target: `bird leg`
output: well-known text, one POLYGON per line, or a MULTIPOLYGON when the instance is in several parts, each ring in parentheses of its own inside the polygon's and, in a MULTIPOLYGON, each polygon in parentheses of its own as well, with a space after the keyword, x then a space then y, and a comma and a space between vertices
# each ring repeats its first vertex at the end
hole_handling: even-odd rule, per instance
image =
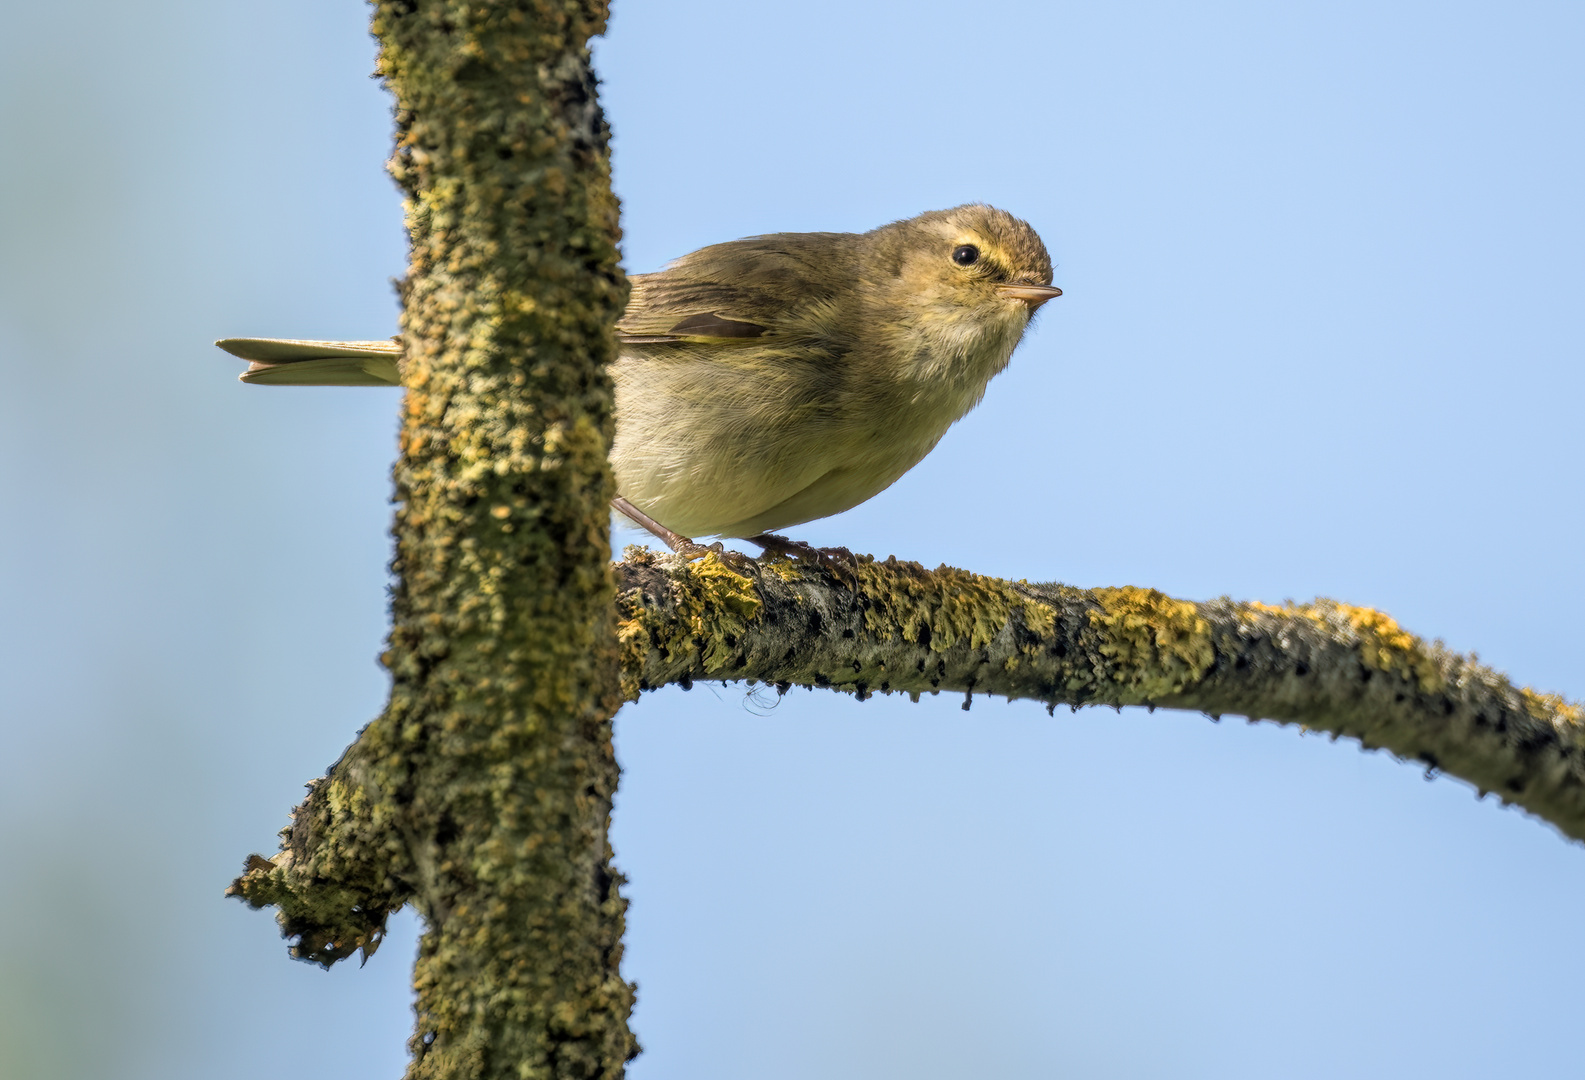
POLYGON ((707 546, 699 544, 690 538, 670 530, 640 510, 622 496, 616 496, 611 501, 611 506, 662 541, 673 551, 690 561, 713 553, 736 569, 744 569, 740 564, 749 564, 753 561, 736 552, 727 551, 719 541, 707 546))
POLYGON ((712 553, 724 553, 723 545, 719 541, 709 546, 701 545, 689 538, 669 529, 644 513, 621 495, 611 499, 611 506, 662 541, 673 551, 690 560, 712 553))

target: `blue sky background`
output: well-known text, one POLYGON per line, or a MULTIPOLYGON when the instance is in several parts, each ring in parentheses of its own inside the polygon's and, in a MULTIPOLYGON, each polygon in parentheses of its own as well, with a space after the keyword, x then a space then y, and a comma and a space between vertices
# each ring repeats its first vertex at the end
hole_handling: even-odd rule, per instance
MULTIPOLYGON (((612 127, 628 269, 645 271, 707 242, 778 230, 857 229, 968 200, 988 200, 1030 219, 1052 248, 1062 288, 1004 376, 926 462, 873 502, 797 531, 808 540, 1008 576, 1278 601, 1324 595, 1376 607, 1541 689, 1584 698, 1581 410, 1585 8, 1563 3, 637 3, 620 0, 597 57, 612 127)), ((368 967, 324 971, 287 961, 271 918, 220 897, 246 853, 268 851, 302 789, 382 706, 389 478, 397 392, 245 388, 210 340, 233 335, 376 337, 394 332, 404 245, 396 193, 382 171, 391 121, 358 2, 48 4, 0 0, 0 613, 0 1076, 103 1079, 397 1076, 403 1066, 415 921, 406 914, 368 967)), ((737 686, 651 694, 617 719, 624 778, 613 837, 632 901, 627 971, 639 984, 637 1080, 909 1076, 1210 1078, 1564 1075, 1576 1070, 1584 849, 1452 781, 1292 730, 1162 712, 1092 710, 1048 719, 1036 704, 844 698, 798 691, 761 716, 737 686)))

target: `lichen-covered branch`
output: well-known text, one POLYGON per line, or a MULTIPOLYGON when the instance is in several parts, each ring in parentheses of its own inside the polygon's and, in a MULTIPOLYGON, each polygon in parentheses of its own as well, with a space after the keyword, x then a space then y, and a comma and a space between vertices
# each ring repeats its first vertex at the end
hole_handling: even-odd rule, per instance
POLYGON ((1414 637, 1381 612, 1325 601, 1281 607, 1221 600, 1193 604, 1142 588, 1081 589, 992 579, 956 569, 861 557, 851 571, 835 575, 788 560, 756 563, 749 573, 711 557, 691 564, 631 547, 617 568, 624 692, 629 699, 661 685, 714 678, 833 688, 858 695, 947 691, 1035 699, 1051 705, 1148 705, 1274 720, 1350 738, 1468 782, 1551 823, 1570 838, 1585 839, 1585 710, 1558 697, 1517 688, 1498 672, 1414 637))
POLYGON ((390 702, 298 809, 277 857, 254 857, 231 891, 255 906, 275 905, 296 955, 326 964, 377 945, 388 912, 410 901, 427 922, 416 967, 412 1078, 620 1077, 635 1048, 626 1025, 633 991, 619 974, 624 908, 605 833, 617 777, 609 720, 620 703, 608 539, 612 392, 605 372, 628 287, 618 267, 618 208, 610 190, 606 131, 589 62, 588 38, 603 31, 607 6, 597 0, 376 0, 373 19, 383 77, 396 98, 397 144, 390 171, 404 189, 412 256, 402 291, 405 400, 396 481, 393 627, 385 660, 393 679, 390 702))

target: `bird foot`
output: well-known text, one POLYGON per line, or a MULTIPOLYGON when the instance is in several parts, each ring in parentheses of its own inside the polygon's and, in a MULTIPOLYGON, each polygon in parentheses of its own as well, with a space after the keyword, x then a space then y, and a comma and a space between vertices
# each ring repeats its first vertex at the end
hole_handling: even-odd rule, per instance
POLYGON ((757 564, 750 558, 738 552, 727 550, 720 541, 707 545, 701 545, 690 538, 667 528, 640 510, 625 498, 618 496, 611 500, 612 507, 664 542, 675 553, 690 561, 713 554, 717 555, 721 562, 743 576, 752 577, 757 573, 757 564))
POLYGON ((817 566, 840 580, 850 584, 856 581, 854 573, 858 564, 857 558, 849 549, 842 547, 817 548, 807 543, 776 534, 766 533, 744 538, 762 548, 763 556, 785 556, 817 566))
POLYGON ((753 576, 758 570, 755 561, 743 553, 724 548, 723 544, 718 541, 708 545, 702 545, 687 538, 680 538, 678 542, 672 545, 673 551, 689 562, 714 553, 724 565, 745 576, 753 576))
POLYGON ((704 557, 710 554, 725 555, 725 550, 722 543, 718 542, 708 545, 702 545, 686 538, 680 538, 670 545, 675 553, 690 561, 704 557))

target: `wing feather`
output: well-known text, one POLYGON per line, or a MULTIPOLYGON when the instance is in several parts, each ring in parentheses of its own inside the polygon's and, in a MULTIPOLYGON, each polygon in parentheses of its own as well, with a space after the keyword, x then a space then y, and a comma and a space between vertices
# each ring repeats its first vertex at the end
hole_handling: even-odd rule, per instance
POLYGON ((631 276, 632 295, 617 328, 620 341, 629 345, 699 344, 772 347, 791 340, 836 342, 838 297, 851 289, 858 237, 851 234, 775 234, 711 246, 692 253, 657 273, 631 276))

